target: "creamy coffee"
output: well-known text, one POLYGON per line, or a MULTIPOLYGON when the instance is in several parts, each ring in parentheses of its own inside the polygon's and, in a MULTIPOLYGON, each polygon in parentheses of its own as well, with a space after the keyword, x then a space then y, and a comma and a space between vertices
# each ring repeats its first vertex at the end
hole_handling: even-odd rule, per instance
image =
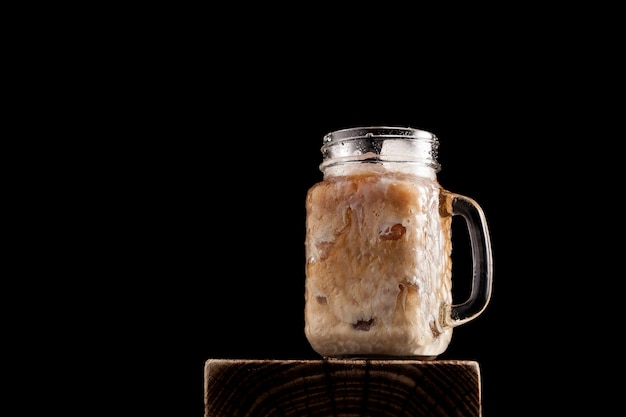
POLYGON ((354 175, 333 177, 313 186, 309 191, 306 202, 307 215, 306 262, 307 279, 306 286, 305 332, 314 350, 324 356, 362 355, 393 356, 435 356, 448 346, 452 330, 441 325, 440 318, 451 303, 451 248, 450 237, 451 217, 444 200, 440 204, 440 188, 434 180, 403 173, 386 172, 377 164, 354 175))

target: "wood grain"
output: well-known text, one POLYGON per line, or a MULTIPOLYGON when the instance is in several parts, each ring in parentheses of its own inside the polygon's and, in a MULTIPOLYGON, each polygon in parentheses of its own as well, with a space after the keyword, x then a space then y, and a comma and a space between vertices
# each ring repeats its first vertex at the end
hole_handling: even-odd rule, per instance
POLYGON ((446 416, 481 417, 481 392, 480 369, 478 363, 473 361, 435 360, 427 361, 407 360, 343 359, 289 360, 208 359, 205 364, 204 387, 205 417, 354 417, 369 417, 386 416, 393 417, 446 416))

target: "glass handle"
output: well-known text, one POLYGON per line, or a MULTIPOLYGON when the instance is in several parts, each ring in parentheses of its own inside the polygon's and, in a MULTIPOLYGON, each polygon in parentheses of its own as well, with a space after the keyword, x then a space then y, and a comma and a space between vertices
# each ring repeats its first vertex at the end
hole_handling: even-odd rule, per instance
POLYGON ((486 219, 482 209, 474 200, 468 197, 456 194, 451 194, 452 216, 459 215, 463 217, 469 233, 472 255, 473 274, 471 292, 468 299, 459 304, 452 304, 445 313, 445 322, 448 326, 455 327, 474 319, 484 311, 491 298, 493 269, 491 243, 486 219))

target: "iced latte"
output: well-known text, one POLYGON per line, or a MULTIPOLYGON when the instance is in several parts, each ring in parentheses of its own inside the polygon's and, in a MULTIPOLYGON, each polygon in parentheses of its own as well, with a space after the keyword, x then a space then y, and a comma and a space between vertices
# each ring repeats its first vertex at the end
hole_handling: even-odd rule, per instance
POLYGON ((439 318, 450 304, 451 281, 450 238, 451 217, 444 201, 440 201, 440 191, 437 183, 430 179, 401 173, 383 172, 381 167, 375 165, 354 175, 333 177, 313 186, 307 195, 306 282, 305 333, 314 350, 324 356, 436 356, 449 344, 452 330, 441 325, 439 318))
POLYGON ((306 198, 306 229, 305 334, 313 349, 324 357, 391 357, 434 358, 445 351, 451 340, 453 328, 478 316, 488 303, 491 292, 491 251, 488 231, 482 210, 472 199, 446 191, 438 183, 436 173, 440 167, 436 160, 437 138, 428 132, 407 128, 367 127, 332 132, 324 137, 322 170, 324 178, 309 189, 306 198), (460 214, 465 220, 470 234, 474 271, 471 296, 461 304, 452 304, 452 217, 460 214))

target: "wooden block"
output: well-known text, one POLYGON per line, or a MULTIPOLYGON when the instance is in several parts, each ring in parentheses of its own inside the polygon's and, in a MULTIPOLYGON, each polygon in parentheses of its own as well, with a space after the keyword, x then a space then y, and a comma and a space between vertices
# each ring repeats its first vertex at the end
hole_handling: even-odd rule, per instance
POLYGON ((432 417, 482 417, 480 367, 475 361, 441 360, 422 361, 416 360, 334 359, 304 360, 210 359, 205 362, 204 389, 205 417, 330 417, 360 417, 364 416, 415 417, 425 416, 432 417))

